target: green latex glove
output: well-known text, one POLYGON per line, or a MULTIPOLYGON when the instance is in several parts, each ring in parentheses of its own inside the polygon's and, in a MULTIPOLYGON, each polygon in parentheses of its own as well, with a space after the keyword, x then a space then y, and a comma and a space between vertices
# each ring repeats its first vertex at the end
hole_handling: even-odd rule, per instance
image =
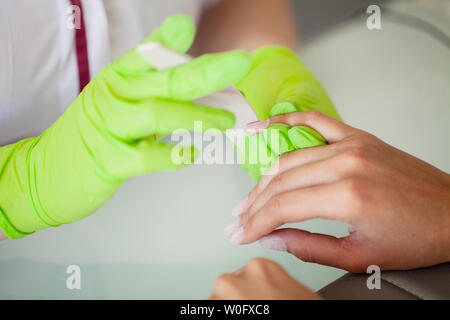
MULTIPOLYGON (((193 104, 191 100, 207 95, 235 83, 247 73, 251 65, 249 54, 239 51, 199 57, 188 64, 157 72, 134 48, 122 57, 104 67, 82 92, 62 116, 54 124, 38 137, 26 139, 0 148, 0 227, 9 238, 19 238, 44 228, 70 223, 83 218, 94 212, 113 195, 123 181, 132 176, 165 170, 173 170, 193 162, 196 153, 193 147, 177 147, 159 142, 157 138, 165 136, 179 128, 194 130, 194 120, 203 121, 203 130, 213 128, 224 130, 232 127, 235 121, 234 115, 225 110, 193 104)), ((157 41, 178 52, 185 52, 190 46, 194 38, 195 28, 190 18, 182 15, 171 16, 144 42, 157 41)), ((131 213, 128 219, 134 219, 131 213)))
MULTIPOLYGON (((254 109, 259 119, 263 120, 276 115, 292 112, 298 112, 312 110, 318 110, 332 117, 341 120, 325 90, 314 76, 302 63, 296 54, 285 48, 269 46, 259 49, 252 54, 252 66, 249 72, 236 86, 246 97, 254 109)), ((254 179, 258 180, 264 170, 268 168, 278 156, 286 152, 308 147, 323 145, 327 143, 321 135, 312 129, 304 126, 290 127, 283 124, 273 124, 262 134, 246 136, 243 155, 243 166, 254 179), (277 135, 271 135, 271 130, 278 130, 277 135), (258 159, 257 163, 253 160, 258 159)))

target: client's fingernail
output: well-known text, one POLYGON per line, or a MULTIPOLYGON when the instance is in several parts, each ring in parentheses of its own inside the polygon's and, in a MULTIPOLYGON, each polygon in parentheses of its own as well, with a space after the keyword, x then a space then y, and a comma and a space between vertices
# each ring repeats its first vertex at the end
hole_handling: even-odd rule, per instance
POLYGON ((261 244, 262 245, 267 248, 278 251, 285 251, 287 250, 286 245, 282 238, 272 235, 271 236, 267 236, 260 239, 259 241, 261 244))
POLYGON ((236 219, 235 219, 229 224, 224 228, 224 234, 227 235, 231 235, 238 231, 239 229, 240 223, 240 219, 238 218, 236 219))
POLYGON ((252 133, 258 133, 264 130, 268 126, 270 122, 269 119, 267 119, 263 121, 258 121, 252 122, 247 124, 247 132, 252 133))
POLYGON ((244 212, 247 208, 248 202, 248 197, 246 197, 240 201, 239 202, 233 209, 232 211, 232 215, 234 216, 238 216, 244 212))
POLYGON ((231 242, 235 243, 236 244, 240 244, 241 240, 242 241, 244 229, 242 225, 238 230, 238 231, 233 234, 231 238, 231 242))

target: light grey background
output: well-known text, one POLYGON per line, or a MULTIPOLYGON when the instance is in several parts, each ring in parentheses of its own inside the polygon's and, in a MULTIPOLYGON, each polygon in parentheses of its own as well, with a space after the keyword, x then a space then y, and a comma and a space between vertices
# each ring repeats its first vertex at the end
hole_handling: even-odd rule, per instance
POLYGON ((333 0, 321 0, 317 1, 311 0, 290 0, 295 17, 296 26, 303 46, 304 45, 332 29, 338 27, 344 23, 348 23, 351 18, 356 14, 362 11, 365 11, 369 5, 381 5, 387 1, 373 0, 341 0, 337 1, 333 0))

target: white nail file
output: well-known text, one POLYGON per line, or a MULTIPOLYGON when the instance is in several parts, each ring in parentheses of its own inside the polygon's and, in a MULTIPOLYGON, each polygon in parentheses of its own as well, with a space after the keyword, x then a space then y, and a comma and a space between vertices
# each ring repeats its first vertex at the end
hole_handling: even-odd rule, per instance
MULTIPOLYGON (((245 128, 247 123, 259 120, 258 119, 248 100, 234 87, 230 86, 230 87, 201 98, 194 100, 195 103, 221 108, 231 111, 236 117, 236 122, 234 128, 245 128)), ((137 47, 138 52, 143 56, 156 68, 160 70, 187 63, 193 59, 193 57, 189 55, 176 52, 164 46, 157 42, 151 42, 142 44, 137 47)))

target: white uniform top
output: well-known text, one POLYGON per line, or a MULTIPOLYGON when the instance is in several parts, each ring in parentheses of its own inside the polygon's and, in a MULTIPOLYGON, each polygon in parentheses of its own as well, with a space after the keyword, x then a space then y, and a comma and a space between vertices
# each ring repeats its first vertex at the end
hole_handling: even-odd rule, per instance
MULTIPOLYGON (((160 173, 129 179, 106 205, 93 215, 74 224, 43 230, 24 239, 0 242, 0 298, 205 298, 210 293, 214 279, 222 272, 229 272, 242 266, 253 256, 265 256, 274 258, 295 275, 314 288, 321 287, 343 273, 334 269, 303 263, 288 254, 268 251, 257 244, 241 247, 233 245, 222 233, 223 227, 232 220, 231 212, 233 205, 246 195, 253 185, 251 178, 237 165, 207 166, 196 165, 173 173, 160 173), (82 272, 82 290, 67 290, 66 285, 66 270, 69 265, 78 265, 82 272)), ((40 134, 58 118, 76 97, 78 92, 78 74, 73 31, 67 27, 69 0, 0 0, 0 145, 40 134)), ((168 16, 175 13, 185 13, 197 18, 203 5, 201 0, 158 1, 154 0, 82 0, 86 28, 91 78, 104 65, 133 47, 148 35, 168 16)), ((345 225, 331 223, 320 230, 339 235, 345 234, 345 225)))
MULTIPOLYGON (((0 21, 0 145, 26 137, 38 135, 52 124, 66 109, 78 94, 78 76, 74 37, 74 30, 66 26, 70 18, 70 0, 21 0, 17 1, 1 0, 0 21)), ((158 27, 167 16, 174 13, 185 13, 197 18, 202 6, 202 0, 155 1, 129 0, 125 1, 117 0, 91 0, 82 2, 87 35, 89 63, 91 78, 95 75, 102 66, 134 47, 151 33, 153 29, 158 27)))

